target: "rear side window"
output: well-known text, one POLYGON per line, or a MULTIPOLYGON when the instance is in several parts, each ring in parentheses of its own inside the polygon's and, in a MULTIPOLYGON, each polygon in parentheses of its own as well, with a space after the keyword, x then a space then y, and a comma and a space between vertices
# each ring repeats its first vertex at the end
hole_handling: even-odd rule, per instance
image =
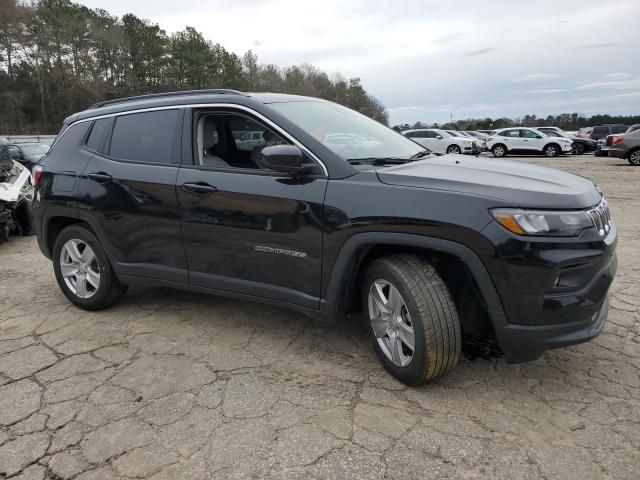
POLYGON ((621 126, 616 126, 612 127, 612 133, 616 134, 619 133, 625 133, 628 127, 624 125, 621 126))
POLYGON ((178 115, 178 110, 162 110, 157 111, 123 115, 116 118, 111 139, 109 155, 115 158, 147 163, 164 163, 168 164, 172 162, 174 141, 176 134, 176 130, 178 115))
POLYGON ((593 133, 596 134, 608 134, 609 132, 609 127, 594 127, 593 129, 593 133))
POLYGON ((95 151, 99 151, 105 136, 105 134, 109 127, 112 119, 101 119, 94 122, 86 142, 86 147, 90 150, 95 151))

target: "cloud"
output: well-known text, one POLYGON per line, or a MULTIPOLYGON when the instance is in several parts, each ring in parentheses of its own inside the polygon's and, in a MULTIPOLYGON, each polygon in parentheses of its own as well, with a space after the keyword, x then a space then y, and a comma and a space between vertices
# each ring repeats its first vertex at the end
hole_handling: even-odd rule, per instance
POLYGON ((526 93, 533 94, 552 94, 563 93, 567 91, 566 89, 560 88, 539 88, 541 89, 537 89, 527 90, 526 93))
POLYGON ((616 72, 614 73, 610 73, 603 76, 603 79, 608 80, 616 80, 614 81, 623 80, 628 80, 632 78, 632 75, 628 73, 620 72, 616 72))
POLYGON ((553 73, 534 73, 536 74, 531 74, 520 77, 513 79, 513 81, 518 82, 532 81, 543 80, 550 80, 560 78, 562 77, 562 75, 553 73))
POLYGON ((473 51, 466 54, 465 55, 466 57, 470 57, 474 56, 483 55, 492 51, 496 50, 497 47, 487 47, 489 48, 484 48, 479 50, 473 51))
POLYGON ((599 49, 615 47, 616 47, 622 44, 619 43, 596 43, 592 44, 588 44, 572 47, 573 51, 574 50, 599 49))
POLYGON ((636 79, 622 80, 614 80, 591 82, 583 83, 576 86, 576 90, 580 91, 589 90, 622 90, 635 89, 640 88, 640 78, 636 79))

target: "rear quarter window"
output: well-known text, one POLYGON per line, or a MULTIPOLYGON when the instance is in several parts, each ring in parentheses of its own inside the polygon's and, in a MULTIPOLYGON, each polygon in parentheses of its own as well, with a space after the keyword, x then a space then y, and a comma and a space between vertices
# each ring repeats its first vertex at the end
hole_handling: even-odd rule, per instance
POLYGON ((111 124, 111 119, 101 119, 94 122, 92 126, 86 141, 85 146, 90 150, 95 151, 99 151, 102 145, 105 138, 105 135, 111 124))

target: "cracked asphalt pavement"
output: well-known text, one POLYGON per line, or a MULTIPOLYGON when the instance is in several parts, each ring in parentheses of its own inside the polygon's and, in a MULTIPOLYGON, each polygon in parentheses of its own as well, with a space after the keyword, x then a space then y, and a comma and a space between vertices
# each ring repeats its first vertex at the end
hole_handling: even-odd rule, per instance
POLYGON ((558 159, 528 158, 524 161, 559 167, 594 179, 607 195, 619 233, 619 271, 611 291, 610 317, 602 335, 590 343, 550 352, 529 364, 509 365, 502 360, 463 360, 447 378, 418 388, 409 388, 393 380, 379 365, 363 327, 355 321, 326 326, 289 311, 222 298, 161 289, 132 289, 121 304, 103 312, 85 312, 70 305, 57 287, 50 263, 40 254, 34 237, 14 238, 0 246, 0 478, 101 480, 127 478, 178 479, 186 478, 363 479, 379 478, 640 479, 640 206, 640 170, 614 160, 584 156, 558 159))

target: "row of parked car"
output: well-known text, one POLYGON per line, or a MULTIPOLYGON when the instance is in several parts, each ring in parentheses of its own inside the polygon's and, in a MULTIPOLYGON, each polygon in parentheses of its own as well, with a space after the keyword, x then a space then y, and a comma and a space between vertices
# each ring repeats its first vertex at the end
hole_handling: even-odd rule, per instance
POLYGON ((584 128, 576 132, 569 132, 553 126, 539 127, 511 127, 494 130, 460 131, 429 128, 405 130, 401 133, 436 154, 445 154, 458 153, 476 155, 484 151, 489 151, 496 157, 503 157, 509 154, 527 154, 540 153, 552 158, 565 153, 577 155, 592 152, 599 156, 607 156, 614 141, 622 142, 623 135, 640 130, 640 124, 631 126, 623 125, 608 125, 584 128))

